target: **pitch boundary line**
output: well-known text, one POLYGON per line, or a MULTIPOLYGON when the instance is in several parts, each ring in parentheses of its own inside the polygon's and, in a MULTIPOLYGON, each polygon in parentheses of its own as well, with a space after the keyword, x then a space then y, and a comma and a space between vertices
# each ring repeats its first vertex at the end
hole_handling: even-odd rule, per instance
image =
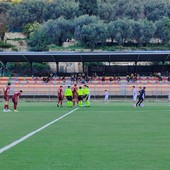
POLYGON ((71 111, 52 121, 43 126, 32 132, 31 132, 17 140, 8 145, 7 145, 4 147, 0 149, 0 154, 1 154, 6 151, 13 147, 29 138, 39 132, 43 130, 49 126, 62 119, 75 111, 79 109, 80 108, 76 108, 71 111))
MULTIPOLYGON (((122 110, 124 111, 119 110, 117 111, 103 111, 106 112, 115 112, 113 113, 120 112, 130 112, 134 113, 141 112, 148 112, 152 111, 159 112, 157 111, 164 112, 169 112, 170 110, 126 110, 128 111, 122 110)), ((100 110, 101 111, 96 111, 99 112, 104 112, 100 110)), ((134 109, 135 109, 135 108, 134 107, 134 109)))

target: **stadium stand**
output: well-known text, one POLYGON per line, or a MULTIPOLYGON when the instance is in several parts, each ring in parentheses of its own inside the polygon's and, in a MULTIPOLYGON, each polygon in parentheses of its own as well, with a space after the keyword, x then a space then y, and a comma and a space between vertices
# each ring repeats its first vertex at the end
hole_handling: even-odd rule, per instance
MULTIPOLYGON (((146 87, 147 96, 164 96, 168 94, 170 87, 170 82, 168 82, 167 77, 163 77, 161 82, 157 79, 159 78, 151 77, 144 77, 138 78, 138 81, 134 82, 127 82, 126 77, 121 77, 121 81, 116 80, 110 81, 109 77, 105 77, 105 82, 104 80, 103 82, 101 77, 99 77, 94 80, 88 82, 92 96, 101 96, 103 95, 105 90, 107 89, 109 91, 111 95, 120 96, 131 96, 132 94, 132 87, 134 84, 138 90, 141 87, 146 87)), ((71 81, 71 77, 66 77, 64 82, 61 77, 54 77, 50 78, 48 83, 43 81, 43 78, 35 77, 12 77, 10 81, 12 85, 11 88, 11 94, 15 91, 21 90, 22 89, 24 93, 22 94, 25 96, 55 96, 57 92, 57 88, 61 85, 63 85, 65 89, 68 85, 74 85, 76 82, 78 86, 82 85, 81 86, 85 84, 84 82, 78 81, 80 82, 71 81)), ((8 77, 1 77, 0 80, 0 86, 1 96, 3 93, 3 89, 7 83, 8 81, 8 77)))

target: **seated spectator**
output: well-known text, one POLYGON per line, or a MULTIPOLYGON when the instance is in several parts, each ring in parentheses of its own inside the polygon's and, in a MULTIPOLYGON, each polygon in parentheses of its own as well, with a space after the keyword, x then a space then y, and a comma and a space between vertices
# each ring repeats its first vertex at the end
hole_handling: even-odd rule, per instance
POLYGON ((105 78, 106 77, 102 76, 102 82, 105 82, 105 78))
POLYGON ((49 75, 48 77, 44 77, 43 80, 45 83, 51 82, 50 81, 49 75))
POLYGON ((65 76, 64 77, 63 75, 62 80, 65 84, 66 79, 65 81, 65 76))
POLYGON ((169 75, 167 80, 170 81, 170 77, 169 75))
POLYGON ((85 80, 88 84, 89 80, 89 77, 87 76, 86 75, 85 80))
POLYGON ((84 84, 85 82, 85 80, 82 76, 81 81, 81 83, 84 84))
POLYGON ((158 78, 160 82, 161 80, 162 82, 162 77, 161 76, 158 78))
POLYGON ((71 76, 71 81, 74 82, 74 75, 71 76))
POLYGON ((134 77, 134 82, 137 82, 137 76, 134 77))
POLYGON ((130 80, 130 78, 128 74, 126 78, 127 82, 131 81, 130 80))
POLYGON ((118 75, 117 81, 118 79, 118 84, 121 80, 121 79, 118 75))
POLYGON ((113 80, 112 76, 111 78, 110 76, 109 81, 112 82, 113 80))

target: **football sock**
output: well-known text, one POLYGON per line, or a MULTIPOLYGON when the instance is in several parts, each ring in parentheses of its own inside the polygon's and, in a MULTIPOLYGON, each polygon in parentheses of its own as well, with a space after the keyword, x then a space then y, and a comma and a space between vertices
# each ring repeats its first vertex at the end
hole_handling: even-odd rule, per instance
POLYGON ((82 101, 80 101, 80 105, 82 108, 82 101))
POLYGON ((16 110, 17 106, 17 104, 14 104, 14 110, 16 110))
POLYGON ((86 106, 90 106, 90 101, 88 99, 86 102, 86 106))
POLYGON ((70 101, 69 102, 68 100, 67 105, 70 106, 70 101))

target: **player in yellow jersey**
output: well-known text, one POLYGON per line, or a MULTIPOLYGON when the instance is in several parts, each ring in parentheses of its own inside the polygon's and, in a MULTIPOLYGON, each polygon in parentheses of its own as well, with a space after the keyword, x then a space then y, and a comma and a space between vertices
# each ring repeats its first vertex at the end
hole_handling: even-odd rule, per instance
POLYGON ((83 90, 81 86, 80 86, 78 90, 77 89, 78 99, 78 106, 81 107, 82 107, 83 102, 82 104, 83 96, 83 90))
POLYGON ((90 95, 89 87, 87 85, 83 85, 85 86, 84 89, 84 98, 86 102, 86 107, 90 107, 89 95, 90 95))
POLYGON ((71 89, 69 85, 65 92, 65 96, 67 99, 67 105, 70 107, 74 106, 73 105, 72 100, 73 94, 71 89))

